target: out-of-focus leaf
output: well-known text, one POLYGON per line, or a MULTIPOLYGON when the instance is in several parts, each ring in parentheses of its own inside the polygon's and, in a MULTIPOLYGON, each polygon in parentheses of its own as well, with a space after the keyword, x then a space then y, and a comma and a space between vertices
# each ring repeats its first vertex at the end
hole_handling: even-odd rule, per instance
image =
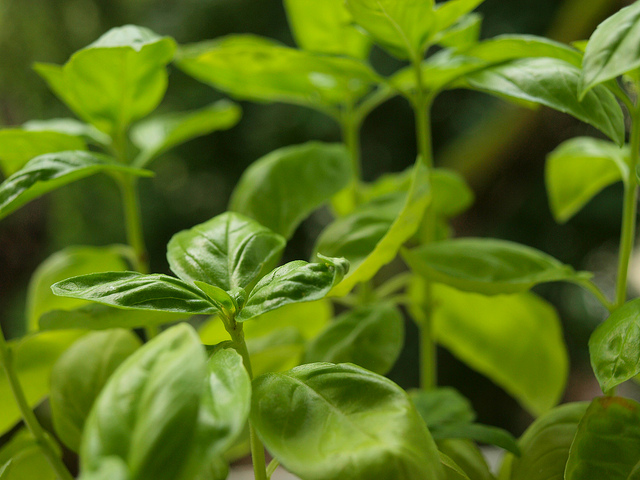
POLYGON ((453 439, 446 439, 436 441, 439 451, 445 454, 455 461, 458 466, 468 475, 471 480, 495 480, 482 453, 475 443, 469 440, 453 439))
POLYGON ((55 480, 58 478, 42 451, 41 447, 30 433, 23 429, 17 433, 5 444, 0 449, 0 480, 55 480))
POLYGON ((23 129, 29 131, 40 131, 55 132, 72 136, 84 138, 87 142, 99 145, 108 146, 112 143, 109 136, 86 123, 73 118, 55 118, 46 120, 32 120, 28 121, 22 125, 23 129))
POLYGON ((439 450, 439 454, 442 465, 445 467, 446 480, 470 480, 469 476, 462 469, 455 461, 445 454, 439 450))
POLYGON ((460 18, 469 13, 479 5, 485 1, 483 0, 448 0, 448 1, 435 4, 435 21, 432 35, 442 32, 452 26, 461 19, 460 18))
POLYGON ((432 433, 448 425, 466 423, 470 423, 475 420, 476 415, 469 400, 454 389, 450 387, 441 387, 436 389, 415 391, 410 392, 410 396, 418 411, 432 433))
POLYGON ((481 31, 482 15, 475 13, 470 13, 461 18, 458 22, 446 30, 443 31, 434 37, 434 42, 438 43, 439 45, 457 50, 465 50, 479 41, 481 31))

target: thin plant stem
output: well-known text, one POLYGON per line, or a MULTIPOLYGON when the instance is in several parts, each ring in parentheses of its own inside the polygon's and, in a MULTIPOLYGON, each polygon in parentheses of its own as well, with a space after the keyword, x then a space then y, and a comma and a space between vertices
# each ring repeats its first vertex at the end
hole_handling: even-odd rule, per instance
POLYGON ((127 242, 134 250, 136 263, 135 268, 141 273, 149 273, 148 256, 144 240, 137 188, 137 178, 123 175, 118 180, 122 196, 127 238, 127 242))
POLYGON ((25 425, 32 435, 57 476, 61 480, 73 480, 73 478, 61 459, 54 450, 43 429, 32 410, 28 404, 26 397, 13 367, 13 358, 12 353, 5 339, 4 335, 0 328, 0 361, 9 383, 11 390, 22 415, 25 425))
POLYGON ((268 480, 269 480, 280 464, 280 463, 277 459, 273 459, 269 464, 267 467, 267 474, 268 480))
POLYGON ((360 202, 360 190, 362 179, 362 174, 360 150, 360 136, 361 120, 353 111, 350 106, 340 119, 343 141, 348 152, 351 162, 353 178, 350 184, 347 188, 349 189, 352 205, 357 206, 360 202))

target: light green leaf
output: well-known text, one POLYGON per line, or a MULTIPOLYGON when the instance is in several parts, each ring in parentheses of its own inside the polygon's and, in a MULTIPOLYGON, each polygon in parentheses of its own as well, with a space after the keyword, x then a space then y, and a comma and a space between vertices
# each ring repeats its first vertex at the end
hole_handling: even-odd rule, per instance
POLYGON ((0 449, 0 480, 57 480, 57 476, 36 440, 27 430, 23 429, 17 433, 5 444, 0 449))
POLYGON ((343 0, 325 0, 321 2, 314 0, 285 0, 286 11, 289 23, 296 42, 302 49, 314 52, 336 55, 342 55, 365 60, 369 53, 371 45, 370 39, 354 26, 352 17, 345 7, 343 0))
POLYGON ((117 162, 108 157, 81 151, 70 151, 58 153, 48 154, 37 157, 28 162, 23 168, 5 180, 0 186, 0 220, 27 203, 49 192, 67 184, 100 172, 122 172, 130 175, 143 176, 152 176, 150 171, 132 168, 117 162))
POLYGON ((550 206, 556 220, 562 224, 569 219, 605 187, 620 180, 626 182, 629 176, 629 168, 627 161, 629 154, 628 148, 621 148, 609 142, 589 137, 578 137, 564 142, 548 155, 545 172, 545 177, 550 206))
POLYGON ((110 330, 101 332, 92 332, 76 341, 57 361, 52 369, 50 402, 53 422, 56 433, 62 442, 74 452, 79 450, 82 431, 87 417, 95 400, 110 376, 121 363, 141 345, 140 339, 128 330, 110 330))
POLYGON ((190 140, 218 130, 225 130, 231 128, 240 120, 241 110, 238 105, 227 100, 221 100, 201 109, 187 112, 176 112, 153 117, 136 124, 131 131, 132 142, 142 151, 133 163, 138 166, 146 166, 157 157, 166 151, 190 140))
POLYGON ((432 35, 442 32, 455 24, 460 18, 469 13, 479 5, 485 1, 483 0, 448 0, 448 1, 436 4, 435 7, 435 20, 432 35))
POLYGON ((145 28, 129 25, 112 29, 90 45, 73 54, 65 65, 36 64, 35 69, 48 83, 53 92, 67 104, 79 117, 95 126, 100 130, 112 136, 123 132, 132 122, 145 116, 156 108, 162 99, 167 87, 167 72, 165 67, 173 58, 176 47, 174 40, 168 37, 161 37, 145 28))
POLYGON ((349 268, 349 263, 343 258, 332 258, 319 255, 320 263, 308 263, 304 261, 296 261, 290 262, 274 270, 259 281, 251 292, 244 307, 235 320, 242 322, 288 304, 318 300, 326 296, 332 288, 342 280, 349 268))
POLYGON ((213 285, 227 291, 237 288, 251 289, 256 281, 272 269, 277 263, 286 243, 284 238, 253 220, 235 212, 226 212, 188 230, 180 232, 172 237, 167 246, 167 257, 171 270, 186 282, 199 281, 213 285))
POLYGON ((482 443, 496 446, 519 456, 520 451, 515 439, 509 432, 500 428, 476 423, 467 423, 465 424, 454 424, 441 429, 437 434, 433 434, 435 440, 452 438, 459 439, 470 439, 482 443))
POLYGON ((74 118, 55 118, 46 120, 32 120, 28 121, 22 125, 23 129, 29 131, 38 131, 55 132, 72 136, 84 138, 88 142, 107 147, 111 145, 111 138, 91 125, 80 121, 74 118))
POLYGON ((53 294, 92 301, 121 308, 151 310, 192 314, 213 314, 219 311, 220 307, 216 305, 199 289, 175 278, 166 275, 156 274, 146 275, 135 272, 107 272, 80 276, 56 283, 52 286, 53 294))
POLYGON ((0 169, 6 178, 24 167, 27 162, 35 157, 48 153, 53 153, 70 150, 86 150, 86 143, 79 137, 51 131, 31 131, 19 128, 0 130, 0 169))
POLYGON ((434 42, 444 47, 451 48, 455 50, 465 50, 478 42, 481 34, 482 15, 475 13, 471 13, 462 17, 459 21, 449 28, 441 32, 434 37, 434 42))
POLYGON ((79 480, 130 480, 130 473, 124 461, 120 458, 111 456, 102 460, 95 470, 85 471, 80 475, 79 480))
POLYGON ((401 351, 404 341, 404 318, 401 311, 391 303, 377 303, 356 308, 345 313, 336 318, 320 335, 310 342, 306 350, 303 363, 323 362, 336 363, 353 363, 383 376, 391 370, 401 351))
MULTIPOLYGON (((58 357, 83 333, 76 331, 66 331, 64 332, 48 332, 28 336, 18 340, 13 340, 8 343, 13 357, 13 367, 25 394, 27 402, 33 408, 47 396, 50 390, 50 377, 52 368, 58 357)), ((0 435, 5 433, 15 425, 21 418, 21 414, 14 397, 4 370, 0 370, 0 418, 0 435)))
POLYGON ((491 473, 484 457, 477 445, 469 440, 450 439, 436 441, 439 451, 451 458, 472 480, 495 480, 495 478, 491 473))
POLYGON ((96 400, 85 425, 81 449, 81 471, 85 472, 99 469, 103 461, 115 456, 124 461, 131 473, 130 480, 174 480, 186 466, 187 457, 193 444, 206 375, 206 359, 204 350, 194 330, 188 324, 181 324, 165 331, 138 350, 121 364, 109 380, 96 400))
POLYGON ((283 373, 264 375, 254 380, 251 421, 268 450, 290 471, 300 477, 311 480, 331 480, 339 477, 354 480, 369 480, 373 478, 381 480, 439 480, 445 478, 435 444, 405 392, 390 380, 353 365, 308 364, 283 373))
MULTIPOLYGON (((69 310, 85 305, 84 301, 56 296, 51 292, 51 285, 59 281, 75 276, 92 273, 111 271, 122 271, 127 270, 128 266, 125 259, 129 253, 127 247, 120 245, 114 245, 105 247, 79 246, 74 246, 66 248, 53 254, 40 264, 30 279, 26 303, 26 314, 29 332, 38 330, 38 321, 44 313, 54 310, 69 310)), ((72 328, 85 328, 80 325, 72 328)))
POLYGON ((416 390, 410 392, 410 396, 416 407, 420 415, 425 422, 432 434, 449 425, 474 422, 476 415, 470 401, 456 390, 450 387, 439 387, 439 388, 428 390, 416 390))
POLYGON ((350 158, 344 146, 335 144, 324 144, 317 142, 310 142, 306 144, 282 148, 272 152, 253 163, 243 174, 232 193, 229 209, 248 216, 286 238, 290 238, 299 224, 312 212, 327 202, 350 182, 353 175, 350 158))
POLYGON ((438 451, 442 465, 445 467, 446 479, 449 480, 470 480, 469 476, 464 472, 460 466, 458 466, 456 462, 448 456, 440 451, 438 451))
POLYGON ((583 74, 580 86, 581 95, 598 85, 640 67, 640 53, 637 46, 640 41, 640 4, 636 2, 631 5, 620 10, 600 24, 590 38, 585 51, 583 66, 583 74))
POLYGON ((345 257, 351 264, 350 272, 344 279, 330 294, 337 296, 345 295, 358 283, 370 280, 380 268, 393 260, 403 244, 415 234, 421 222, 427 206, 431 200, 431 190, 427 172, 421 161, 414 166, 411 185, 407 194, 400 192, 381 197, 358 208, 350 215, 337 219, 324 230, 318 239, 315 250, 326 255, 345 257))
POLYGON ((599 478, 610 480, 626 480, 640 459, 640 404, 634 400, 617 397, 600 397, 593 400, 580 422, 572 445, 569 454, 564 479, 569 480, 583 480, 599 478))
POLYGON ((467 210, 473 203, 475 198, 474 193, 461 175, 454 171, 441 168, 436 168, 431 172, 432 192, 433 199, 431 207, 436 215, 448 218, 457 216, 467 210))
POLYGON ((577 282, 584 281, 589 275, 585 272, 576 272, 569 266, 538 250, 519 244, 503 240, 483 238, 460 238, 436 242, 418 247, 412 250, 402 250, 403 257, 414 272, 430 280, 447 284, 460 290, 490 295, 523 292, 540 283, 559 281, 577 282))
POLYGON ((570 448, 577 430, 579 421, 583 416, 588 406, 587 402, 565 404, 557 407, 535 420, 525 432, 519 441, 520 448, 522 453, 519 459, 508 454, 507 460, 511 463, 511 473, 510 480, 564 480, 564 474, 570 448))
POLYGON ((614 311, 605 322, 600 325, 592 334, 589 341, 589 351, 593 370, 603 392, 607 392, 623 382, 632 378, 640 373, 640 360, 637 355, 640 344, 640 298, 629 302, 614 311))

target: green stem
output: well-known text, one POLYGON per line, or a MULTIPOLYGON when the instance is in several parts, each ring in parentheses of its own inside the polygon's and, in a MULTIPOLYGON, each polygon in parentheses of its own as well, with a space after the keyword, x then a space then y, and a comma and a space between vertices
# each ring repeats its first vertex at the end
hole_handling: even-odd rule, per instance
POLYGON ((128 244, 133 248, 135 255, 136 262, 135 269, 141 273, 149 273, 148 256, 144 240, 137 189, 137 178, 126 175, 118 176, 118 182, 121 190, 125 220, 127 239, 128 244))
POLYGON ((267 467, 267 472, 268 480, 269 480, 280 464, 278 460, 277 459, 273 459, 269 464, 267 467))
POLYGON ((581 286, 592 293, 609 312, 612 312, 617 307, 613 303, 608 300, 604 294, 592 281, 588 280, 578 281, 577 284, 581 286))
POLYGON ((354 207, 360 203, 360 190, 362 179, 362 173, 360 153, 360 135, 361 121, 350 107, 342 117, 340 122, 342 130, 343 141, 351 159, 352 171, 353 175, 352 180, 348 188, 350 192, 351 202, 354 207))
POLYGON ((22 415, 25 424, 43 453, 47 459, 55 473, 60 480, 73 480, 73 478, 62 461, 53 448, 44 431, 32 410, 29 406, 22 388, 13 367, 13 360, 12 353, 1 330, 0 331, 0 360, 7 378, 14 397, 22 415))

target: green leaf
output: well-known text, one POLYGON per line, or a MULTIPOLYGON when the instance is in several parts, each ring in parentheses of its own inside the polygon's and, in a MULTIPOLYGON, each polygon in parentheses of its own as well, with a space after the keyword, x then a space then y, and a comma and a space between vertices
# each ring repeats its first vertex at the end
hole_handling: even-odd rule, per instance
POLYGON ((441 32, 434 37, 434 42, 444 47, 451 48, 455 50, 465 50, 478 42, 481 34, 482 15, 475 13, 471 13, 462 17, 459 21, 449 28, 441 32))
POLYGON ((454 171, 441 168, 436 168, 431 172, 432 192, 433 199, 431 207, 436 215, 448 218, 454 217, 464 212, 473 204, 475 198, 474 193, 461 175, 454 171))
POLYGON ((578 137, 564 142, 548 155, 545 172, 545 177, 551 210, 557 222, 564 223, 569 219, 605 187, 620 180, 626 182, 629 177, 629 167, 627 163, 629 152, 629 148, 621 148, 609 142, 589 137, 578 137))
POLYGON ((229 209, 248 216, 286 238, 290 238, 299 224, 315 210, 327 202, 350 182, 353 176, 350 157, 343 145, 311 142, 305 144, 277 149, 253 163, 243 174, 232 193, 229 209))
MULTIPOLYGON (((77 331, 67 331, 65 332, 48 332, 28 336, 18 340, 13 340, 8 343, 13 357, 13 368, 23 389, 29 406, 34 407, 48 395, 50 388, 50 378, 52 367, 60 355, 83 334, 77 331)), ((0 435, 5 433, 15 425, 21 418, 21 414, 14 397, 4 370, 0 370, 0 418, 0 435)))
POLYGON ((80 121, 74 118, 56 118, 45 120, 32 120, 28 121, 22 125, 23 129, 29 131, 38 131, 55 132, 72 136, 84 138, 87 142, 106 147, 111 146, 111 138, 107 135, 88 124, 80 121))
POLYGON ((404 342, 404 318, 401 311, 391 303, 378 303, 356 308, 339 316, 316 338, 307 347, 303 363, 323 362, 336 363, 353 363, 376 373, 383 375, 389 372, 398 358, 404 342))
POLYGON ((153 479, 158 480, 174 480, 185 467, 188 455, 193 444, 206 375, 206 359, 204 350, 194 330, 186 324, 181 324, 165 331, 138 350, 120 365, 110 378, 95 402, 85 426, 81 449, 81 469, 84 473, 99 469, 102 463, 112 457, 123 460, 131 473, 131 480, 153 479))
POLYGON ((436 389, 411 391, 410 396, 416 407, 420 415, 425 422, 432 434, 447 426, 455 424, 470 423, 475 420, 476 415, 471 404, 467 398, 462 395, 456 390, 450 387, 440 387, 436 389))
POLYGON ((277 263, 286 243, 284 238, 249 218, 235 212, 226 212, 204 223, 174 235, 168 243, 167 256, 171 270, 186 282, 198 281, 214 285, 226 291, 236 288, 251 289, 255 282, 272 269, 277 263))
POLYGON ((23 168, 5 180, 0 186, 0 220, 27 203, 51 191, 78 180, 100 172, 122 172, 130 175, 145 176, 153 175, 148 171, 129 167, 115 161, 108 157, 81 151, 70 151, 58 153, 48 154, 37 157, 28 162, 23 168))
POLYGON ((450 439, 436 441, 439 451, 451 458, 472 480, 495 480, 495 478, 491 473, 484 457, 477 445, 469 440, 450 439))
MULTIPOLYGON (((55 253, 42 262, 31 277, 29 284, 26 303, 26 314, 29 332, 38 330, 38 321, 44 313, 54 310, 70 310, 85 305, 84 301, 56 296, 51 292, 51 285, 59 281, 75 276, 92 273, 111 271, 125 271, 128 267, 124 257, 129 253, 127 247, 119 245, 114 245, 105 247, 77 246, 69 247, 55 253)), ((82 325, 72 328, 84 328, 82 325)))
POLYGON ((428 44, 430 36, 435 33, 434 29, 437 21, 434 9, 434 0, 346 0, 346 4, 356 23, 369 33, 375 42, 393 55, 404 60, 421 61, 428 44))
POLYGON ((27 430, 23 429, 17 433, 5 444, 0 449, 0 480, 57 480, 58 478, 42 451, 41 447, 32 435, 27 430))
POLYGON ((168 37, 160 37, 148 29, 131 25, 126 25, 109 31, 95 42, 73 54, 64 66, 45 64, 36 64, 35 69, 48 83, 53 92, 79 117, 95 126, 100 130, 112 136, 120 134, 134 121, 143 117, 155 109, 162 99, 167 87, 167 72, 165 67, 173 58, 176 47, 174 40, 168 37))
POLYGON ((136 124, 131 131, 131 140, 141 151, 134 163, 138 166, 146 166, 154 159, 166 151, 190 140, 218 130, 225 130, 231 128, 240 120, 241 110, 238 105, 227 100, 221 100, 208 106, 195 111, 183 112, 176 112, 153 117, 136 124))
POLYGON ((268 450, 290 471, 300 477, 317 480, 348 478, 352 480, 376 479, 383 480, 413 479, 428 480, 445 478, 435 444, 405 392, 390 380, 353 365, 308 364, 283 373, 262 375, 253 382, 251 421, 268 450))
POLYGON ((540 415, 557 404, 563 394, 568 372, 568 359, 559 319, 553 307, 540 298, 530 293, 489 297, 476 294, 464 293, 442 285, 433 285, 433 296, 436 307, 433 314, 435 339, 471 367, 487 376, 509 393, 534 415, 540 415))
POLYGON ((156 274, 146 275, 135 272, 107 272, 80 276, 56 283, 52 286, 53 294, 92 301, 121 308, 152 310, 193 314, 213 314, 219 312, 219 307, 212 302, 201 290, 177 279, 166 275, 156 274))
POLYGON ((617 397, 600 397, 593 400, 580 422, 569 454, 564 479, 569 480, 584 480, 594 478, 600 478, 610 480, 626 480, 640 459, 640 404, 634 400, 617 397))
POLYGON ((640 40, 640 5, 636 2, 631 5, 620 10, 600 24, 590 38, 585 51, 583 66, 583 74, 580 86, 581 95, 598 85, 640 67, 640 52, 638 52, 637 45, 640 40))
POLYGON ((86 471, 80 475, 79 480, 130 480, 130 474, 126 464, 121 458, 111 456, 102 460, 96 470, 86 471))
POLYGON ((57 361, 52 369, 50 402, 53 422, 56 433, 62 442, 74 452, 79 450, 82 431, 87 417, 95 400, 110 376, 123 361, 141 345, 140 339, 128 330, 110 330, 101 332, 92 332, 76 341, 57 361))
POLYGON ((243 322, 259 315, 278 308, 288 304, 318 300, 326 296, 332 288, 342 280, 349 268, 349 263, 343 258, 332 258, 319 255, 320 263, 308 263, 304 261, 296 261, 290 262, 274 270, 259 281, 251 292, 244 307, 236 318, 238 322, 243 322))
POLYGON ((587 93, 581 101, 577 95, 581 73, 578 68, 563 61, 553 58, 526 58, 512 61, 466 75, 465 80, 468 87, 500 96, 540 104, 570 115, 597 128, 619 145, 624 144, 624 119, 622 111, 614 95, 604 87, 597 87, 587 93))
POLYGON ((460 466, 458 466, 456 462, 448 456, 440 451, 438 451, 442 465, 445 467, 446 480, 470 480, 469 476, 464 472, 460 466))
POLYGON ((450 0, 435 5, 435 20, 432 35, 443 31, 454 25, 459 19, 473 10, 479 5, 485 1, 483 0, 450 0))
POLYGON ((84 141, 76 136, 50 131, 31 131, 19 128, 7 129, 0 130, 0 169, 6 178, 24 167, 27 162, 35 157, 48 153, 53 153, 70 150, 86 150, 86 145, 84 141))
POLYGON ((569 455, 569 451, 580 421, 588 406, 587 402, 565 404, 557 407, 535 420, 527 429, 519 441, 520 449, 522 453, 520 458, 508 456, 511 462, 511 473, 510 480, 564 480, 565 467, 569 455))
POLYGON ((603 392, 607 392, 623 382, 632 378, 640 373, 640 361, 638 357, 638 350, 640 343, 640 298, 627 303, 613 312, 592 334, 589 341, 589 351, 593 370, 603 392))
POLYGON ((315 250, 325 255, 345 257, 351 265, 350 272, 330 294, 337 296, 345 295, 358 283, 370 280, 380 268, 393 260, 403 244, 415 234, 422 220, 425 210, 431 199, 431 190, 427 172, 421 161, 414 166, 411 185, 407 194, 400 192, 384 196, 361 206, 351 214, 336 220, 323 231, 318 239, 315 250))
POLYGON ((436 242, 418 247, 412 250, 402 250, 403 257, 413 271, 432 281, 441 282, 461 290, 489 295, 523 292, 540 283, 559 281, 577 282, 584 281, 588 274, 584 272, 577 272, 547 254, 523 245, 503 240, 483 238, 461 238, 436 242))
POLYGON ((343 0, 325 0, 321 2, 314 0, 285 0, 286 11, 289 23, 296 42, 302 49, 318 53, 347 56, 360 59, 367 59, 371 46, 371 40, 354 26, 352 17, 345 7, 343 0))
POLYGON ((452 438, 473 440, 478 442, 497 446, 516 455, 520 456, 520 451, 516 441, 510 433, 500 428, 476 423, 474 424, 468 423, 466 424, 454 424, 440 430, 437 435, 433 433, 434 439, 447 439, 452 438))

